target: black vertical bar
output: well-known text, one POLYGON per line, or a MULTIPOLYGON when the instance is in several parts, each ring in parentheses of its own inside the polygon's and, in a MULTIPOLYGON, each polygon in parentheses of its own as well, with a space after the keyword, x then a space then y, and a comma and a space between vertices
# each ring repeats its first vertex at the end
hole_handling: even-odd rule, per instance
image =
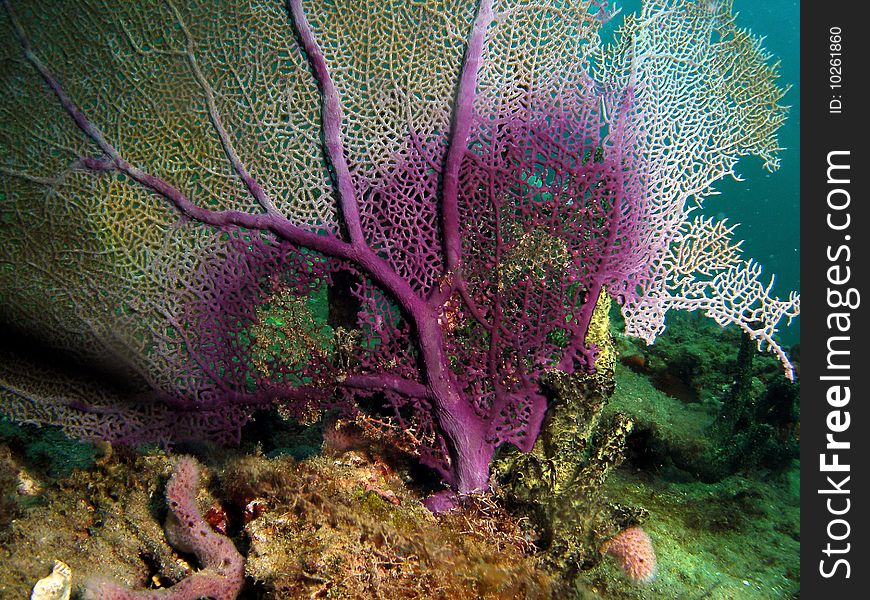
POLYGON ((862 2, 834 1, 826 4, 804 3, 801 16, 801 257, 802 305, 800 366, 801 394, 801 597, 847 599, 868 597, 870 570, 870 532, 867 527, 870 504, 870 414, 868 407, 868 335, 865 303, 870 302, 867 283, 870 273, 870 216, 867 209, 867 183, 870 173, 867 157, 868 129, 865 116, 870 107, 865 81, 870 73, 870 50, 862 2))

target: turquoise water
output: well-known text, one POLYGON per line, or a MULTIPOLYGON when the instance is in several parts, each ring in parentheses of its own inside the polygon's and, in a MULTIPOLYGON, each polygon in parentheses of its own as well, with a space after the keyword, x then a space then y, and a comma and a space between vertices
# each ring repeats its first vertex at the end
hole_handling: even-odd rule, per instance
MULTIPOLYGON (((789 117, 780 132, 780 144, 785 148, 781 153, 781 168, 773 174, 765 171, 758 160, 744 159, 738 168, 745 182, 724 181, 720 187, 724 194, 707 202, 706 210, 712 214, 724 213, 731 221, 742 223, 736 234, 745 241, 743 247, 746 255, 754 258, 762 265, 767 276, 776 273, 775 291, 781 297, 787 296, 790 290, 800 290, 800 190, 799 186, 800 162, 800 53, 800 37, 799 2, 792 0, 772 0, 768 2, 752 2, 748 0, 734 1, 735 11, 739 11, 738 24, 766 37, 764 44, 768 51, 781 61, 781 83, 792 85, 782 102, 790 107, 789 117)), ((791 326, 782 330, 783 341, 787 344, 797 343, 799 335, 799 318, 791 326)))

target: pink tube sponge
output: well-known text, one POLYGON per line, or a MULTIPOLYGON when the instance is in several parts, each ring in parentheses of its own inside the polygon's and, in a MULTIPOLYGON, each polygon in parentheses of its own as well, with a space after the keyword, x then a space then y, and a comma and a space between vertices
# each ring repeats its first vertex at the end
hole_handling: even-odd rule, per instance
POLYGON ((87 583, 84 597, 88 600, 195 600, 201 598, 209 598, 215 600, 235 600, 244 582, 245 572, 245 562, 229 538, 214 531, 203 518, 196 504, 196 494, 199 482, 199 467, 194 459, 182 456, 176 464, 174 472, 166 486, 166 500, 171 512, 164 527, 167 539, 177 550, 194 554, 200 562, 202 569, 167 589, 132 591, 115 582, 97 579, 87 583))
POLYGON ((645 531, 639 525, 625 529, 603 545, 602 551, 614 557, 627 577, 636 583, 648 583, 655 578, 657 571, 656 557, 651 540, 645 531))
MULTIPOLYGON (((178 461, 173 474, 167 485, 166 498, 171 512, 164 527, 168 541, 178 550, 195 554, 204 568, 192 577, 200 579, 198 595, 206 595, 217 600, 233 600, 237 595, 244 581, 244 559, 238 552, 229 538, 214 531, 204 519, 196 505, 196 494, 199 478, 199 467, 191 457, 182 457, 178 461)), ((184 584, 186 580, 176 585, 184 584)))

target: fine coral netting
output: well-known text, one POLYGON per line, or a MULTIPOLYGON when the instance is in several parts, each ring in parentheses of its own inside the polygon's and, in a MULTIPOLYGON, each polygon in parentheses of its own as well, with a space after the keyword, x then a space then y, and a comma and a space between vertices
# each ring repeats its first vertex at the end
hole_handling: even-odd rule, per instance
POLYGON ((773 336, 780 318, 798 314, 799 297, 778 301, 760 281, 760 266, 741 258, 730 226, 690 214, 742 155, 755 154, 776 167, 776 129, 784 117, 777 71, 757 39, 734 25, 729 2, 647 1, 637 16, 627 16, 608 47, 598 37, 611 13, 597 2, 492 0, 220 2, 111 3, 4 0, 1 38, 0 289, 3 324, 15 323, 37 342, 94 363, 109 362, 133 382, 127 388, 95 393, 97 382, 40 366, 23 354, 2 363, 2 410, 14 418, 59 424, 77 435, 132 440, 210 437, 234 439, 251 410, 276 403, 304 420, 329 407, 359 416, 358 399, 374 427, 399 433, 422 460, 464 491, 483 488, 492 451, 504 442, 531 449, 547 405, 539 381, 546 370, 591 371, 598 351, 585 337, 600 293, 622 303, 629 333, 653 341, 669 308, 703 309, 720 322, 740 325, 789 364, 773 336), (35 382, 25 370, 53 374, 35 382))
POLYGON ((626 203, 621 186, 621 166, 612 149, 603 147, 600 135, 599 102, 589 82, 581 82, 563 92, 537 93, 522 114, 479 115, 461 172, 464 252, 469 294, 483 315, 479 322, 464 312, 458 301, 445 307, 451 332, 451 351, 475 377, 468 377, 468 393, 481 411, 493 412, 496 441, 511 441, 523 447, 528 403, 540 403, 539 379, 543 370, 559 367, 568 372, 593 369, 595 350, 584 343, 591 311, 608 271, 608 248, 626 233, 616 231, 620 206, 626 203))
POLYGON ((777 131, 786 117, 787 108, 780 103, 788 88, 778 85, 779 65, 762 46, 762 39, 737 26, 730 1, 706 2, 676 2, 649 0, 638 14, 627 15, 612 44, 603 48, 595 63, 594 76, 604 90, 609 122, 624 121, 620 135, 631 136, 622 145, 626 150, 626 184, 641 207, 640 243, 620 251, 642 253, 642 261, 651 267, 634 282, 640 293, 628 296, 623 307, 627 333, 652 343, 665 326, 665 315, 669 309, 701 310, 721 324, 739 326, 757 342, 759 348, 777 354, 789 379, 795 377, 791 364, 774 336, 783 318, 789 322, 800 313, 799 293, 791 292, 786 300, 772 296, 773 278, 764 283, 760 264, 739 255, 739 245, 729 238, 734 228, 713 220, 696 218, 693 211, 715 192, 714 183, 727 176, 739 178, 736 168, 740 156, 757 155, 771 172, 779 166, 777 131), (620 106, 622 90, 630 90, 635 100, 627 109, 620 106))
MULTIPOLYGON (((584 345, 592 305, 612 267, 611 247, 629 243, 632 232, 617 231, 629 202, 622 196, 620 151, 602 144, 599 100, 588 78, 569 91, 532 95, 533 104, 520 115, 476 115, 459 173, 466 300, 458 291, 447 294, 438 312, 451 368, 478 416, 490 423, 486 437, 493 446, 507 441, 528 449, 545 403, 538 380, 543 370, 561 365, 568 371, 592 368, 595 349, 584 345)), ((257 235, 222 233, 222 246, 196 275, 199 303, 187 320, 192 331, 201 331, 193 341, 197 351, 184 366, 192 385, 186 386, 204 402, 208 393, 282 397, 281 386, 304 386, 311 401, 332 396, 326 391, 347 387, 347 396, 375 391, 355 388, 353 375, 384 374, 423 384, 425 378, 409 317, 371 278, 346 262, 336 261, 257 235), (311 314, 336 270, 353 274, 350 292, 358 301, 355 328, 339 332, 311 314), (352 345, 342 351, 337 335, 352 345)), ((363 191, 364 207, 377 205, 362 221, 367 240, 400 271, 412 268, 414 288, 436 296, 446 291, 435 208, 442 168, 437 159, 442 147, 410 133, 387 176, 363 191)), ((430 443, 418 451, 431 462, 447 461, 428 397, 379 391, 399 429, 411 429, 430 443)))

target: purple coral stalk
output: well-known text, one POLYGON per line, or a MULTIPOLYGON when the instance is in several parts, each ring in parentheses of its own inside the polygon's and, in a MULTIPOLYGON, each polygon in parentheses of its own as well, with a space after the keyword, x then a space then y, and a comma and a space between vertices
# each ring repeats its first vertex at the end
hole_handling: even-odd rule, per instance
POLYGON ((200 598, 210 598, 216 600, 235 600, 244 582, 245 562, 229 538, 215 532, 203 518, 196 505, 196 496, 199 479, 199 467, 191 457, 180 457, 166 488, 166 498, 170 511, 165 527, 167 539, 177 550, 194 554, 203 568, 168 589, 132 591, 115 582, 95 580, 88 584, 84 596, 90 600, 145 600, 152 599, 175 600, 196 600, 200 598))

